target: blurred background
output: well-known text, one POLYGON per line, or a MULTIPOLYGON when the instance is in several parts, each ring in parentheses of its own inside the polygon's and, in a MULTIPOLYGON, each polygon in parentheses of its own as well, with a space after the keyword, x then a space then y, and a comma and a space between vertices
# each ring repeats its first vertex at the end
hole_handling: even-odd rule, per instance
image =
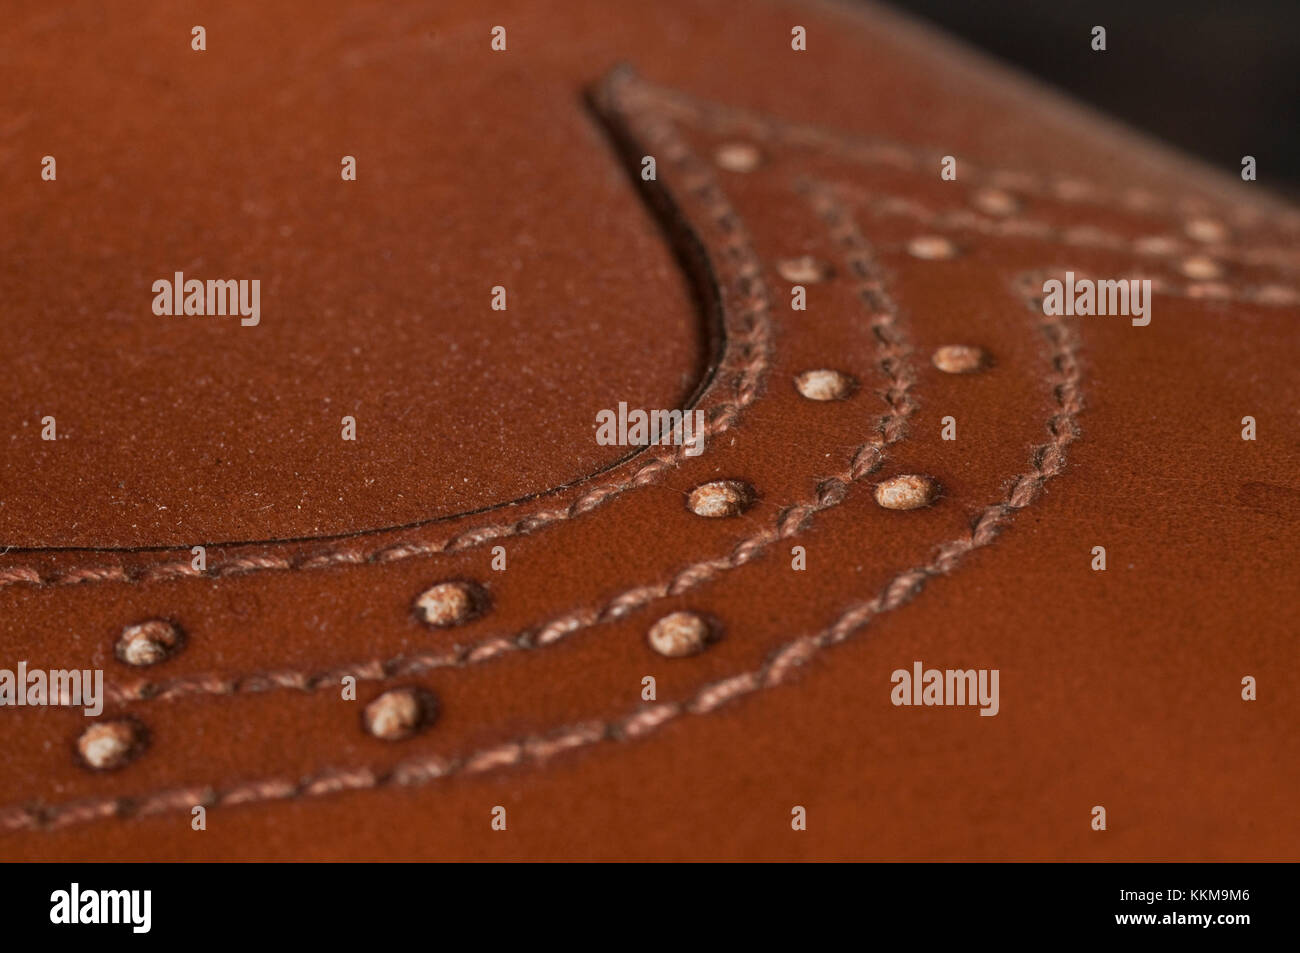
POLYGON ((1256 156, 1259 183, 1300 198, 1300 0, 934 0, 887 0, 888 4, 941 27, 983 50, 1126 122, 1198 156, 1224 170, 1239 173, 1242 155, 1256 156), (1096 24, 1107 28, 1107 51, 1102 53, 1091 50, 1091 30, 1096 24))

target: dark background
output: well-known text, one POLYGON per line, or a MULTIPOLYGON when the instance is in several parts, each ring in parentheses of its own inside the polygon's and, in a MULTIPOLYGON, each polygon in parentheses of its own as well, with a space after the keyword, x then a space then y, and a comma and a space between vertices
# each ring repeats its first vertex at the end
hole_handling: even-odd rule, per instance
POLYGON ((888 0, 889 5, 927 20, 975 46, 1140 129, 1200 157, 1230 174, 1240 175, 1242 155, 1256 156, 1258 183, 1300 197, 1300 0, 1012 0, 888 0), (1107 51, 1093 52, 1090 33, 1096 24, 1107 28, 1107 51))

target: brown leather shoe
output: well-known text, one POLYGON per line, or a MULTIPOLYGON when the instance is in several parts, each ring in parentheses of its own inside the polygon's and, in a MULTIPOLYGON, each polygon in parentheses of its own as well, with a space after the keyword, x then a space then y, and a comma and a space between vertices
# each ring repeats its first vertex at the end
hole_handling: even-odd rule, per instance
POLYGON ((1295 609, 1300 586, 1297 304, 1300 216, 1261 189, 1171 155, 873 5, 659 3, 312 5, 182 13, 171 3, 132 5, 89 23, 33 11, 6 24, 25 84, 0 84, 5 369, 0 387, 0 671, 103 670, 103 712, 47 703, 1 711, 0 848, 8 858, 500 858, 1297 859, 1295 609), (681 427, 646 446, 654 421, 681 427))

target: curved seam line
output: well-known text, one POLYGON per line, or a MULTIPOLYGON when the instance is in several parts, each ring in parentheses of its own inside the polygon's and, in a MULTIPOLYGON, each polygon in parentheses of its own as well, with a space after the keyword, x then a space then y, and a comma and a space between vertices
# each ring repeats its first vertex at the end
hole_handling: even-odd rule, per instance
POLYGON ((940 545, 928 562, 896 574, 873 599, 847 608, 826 629, 785 642, 757 669, 707 684, 684 701, 658 704, 612 720, 580 722, 541 736, 532 736, 483 748, 462 757, 429 755, 411 758, 384 769, 358 768, 322 771, 303 778, 246 782, 221 790, 208 785, 169 790, 140 798, 120 797, 40 808, 22 807, 0 812, 0 829, 48 831, 78 823, 120 817, 139 817, 200 806, 212 807, 321 796, 340 792, 417 785, 459 774, 469 775, 530 763, 542 763, 559 754, 603 742, 641 739, 685 714, 705 715, 739 698, 780 685, 817 654, 856 635, 876 616, 900 607, 916 597, 929 579, 951 574, 968 554, 991 543, 1016 513, 1035 502, 1047 481, 1064 472, 1067 446, 1080 436, 1077 416, 1083 408, 1077 338, 1059 316, 1042 316, 1040 327, 1049 341, 1053 401, 1058 409, 1046 422, 1051 439, 1031 449, 1029 469, 1014 478, 1003 500, 987 506, 972 519, 969 533, 940 545))
MULTIPOLYGON (((1215 280, 1184 282, 1154 276, 1151 281, 1152 293, 1211 303, 1230 301, 1269 307, 1293 307, 1296 291, 1280 284, 1272 285, 1233 287, 1215 280), (1279 299, 1275 292, 1270 292, 1269 287, 1282 289, 1290 295, 1286 300, 1279 299)), ((1077 279, 1091 279, 1093 272, 1059 266, 1059 268, 1032 268, 1019 271, 1016 281, 1023 286, 1021 294, 1042 294, 1042 282, 1049 277, 1062 278, 1067 270, 1073 271, 1077 279), (1039 287, 1031 287, 1036 281, 1039 287)))
POLYGON ((850 486, 882 467, 886 448, 902 439, 918 404, 910 392, 915 383, 914 369, 907 360, 910 348, 905 329, 899 324, 899 309, 886 290, 883 271, 867 243, 829 187, 801 180, 796 185, 839 248, 856 282, 855 292, 868 315, 876 346, 877 364, 889 383, 882 396, 888 408, 873 422, 874 435, 853 450, 847 470, 815 478, 816 497, 783 506, 771 525, 736 543, 728 555, 697 561, 676 572, 665 584, 631 586, 595 606, 581 607, 509 636, 494 636, 442 651, 375 659, 311 673, 290 669, 264 670, 230 676, 203 675, 106 687, 109 702, 144 702, 190 696, 226 696, 290 688, 310 693, 346 677, 369 682, 416 675, 441 668, 465 667, 517 652, 547 647, 598 624, 610 622, 664 598, 687 592, 758 557, 778 540, 791 538, 807 529, 814 514, 842 504, 850 486))
MULTIPOLYGON (((810 124, 798 123, 729 105, 700 100, 684 92, 641 81, 647 97, 653 99, 674 118, 717 132, 740 127, 761 140, 781 142, 794 146, 819 148, 860 164, 885 165, 917 172, 924 166, 937 168, 942 155, 939 150, 902 144, 892 140, 860 137, 810 124)), ((1238 226, 1248 227, 1263 221, 1287 230, 1294 228, 1297 218, 1255 206, 1246 208, 1229 206, 1225 199, 1161 195, 1145 188, 1125 190, 1105 186, 1080 176, 1045 176, 1024 170, 1000 168, 962 160, 967 176, 1026 194, 1082 204, 1121 205, 1133 211, 1162 211, 1178 215, 1198 215, 1211 208, 1226 212, 1238 226)))
MULTIPOLYGON (((728 336, 716 372, 735 371, 734 397, 711 408, 705 429, 707 437, 725 432, 758 396, 771 354, 770 297, 746 233, 736 226, 736 216, 708 168, 667 123, 657 123, 634 109, 641 101, 627 94, 627 75, 616 73, 603 82, 596 100, 607 108, 610 119, 642 130, 645 139, 663 144, 666 156, 681 170, 682 192, 693 195, 722 234, 718 267, 734 271, 731 283, 738 302, 730 309, 720 289, 714 300, 725 317, 734 316, 737 333, 728 336), (733 268, 729 255, 746 263, 733 268)), ((301 571, 367 563, 384 563, 443 553, 456 553, 497 540, 527 534, 548 525, 582 515, 629 490, 655 481, 680 458, 685 448, 679 445, 650 459, 622 481, 595 488, 563 508, 534 513, 512 523, 481 526, 461 531, 437 543, 397 543, 370 550, 336 548, 293 556, 245 556, 218 562, 203 571, 194 570, 189 560, 137 567, 113 566, 46 571, 27 566, 0 568, 0 587, 24 584, 40 588, 110 582, 135 583, 178 578, 220 578, 266 571, 301 571)), ((367 535, 402 531, 399 527, 367 532, 367 535)), ((664 184, 663 193, 673 191, 664 184)))
POLYGON ((1033 240, 1118 252, 1126 252, 1139 258, 1163 261, 1202 254, 1252 267, 1270 267, 1285 272, 1300 270, 1300 257, 1294 250, 1278 246, 1252 246, 1238 253, 1230 246, 1215 243, 1191 244, 1173 235, 1152 235, 1134 239, 1090 225, 1067 228, 1022 216, 1010 215, 994 218, 979 215, 966 209, 931 210, 918 202, 894 196, 881 197, 851 185, 838 185, 842 193, 864 201, 874 215, 905 218, 940 230, 971 231, 997 238, 1033 240), (1164 251, 1143 249, 1143 242, 1168 242, 1176 247, 1164 251))

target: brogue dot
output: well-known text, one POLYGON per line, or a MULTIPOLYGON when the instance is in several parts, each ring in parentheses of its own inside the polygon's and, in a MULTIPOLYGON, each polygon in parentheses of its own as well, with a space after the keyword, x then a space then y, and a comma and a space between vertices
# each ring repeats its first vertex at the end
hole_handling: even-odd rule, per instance
POLYGON ((1224 273, 1223 267, 1213 259, 1203 256, 1194 256, 1185 259, 1179 264, 1179 269, 1186 277, 1198 280, 1212 280, 1222 277, 1224 273))
POLYGON ((1105 244, 1108 238, 1107 234, 1101 229, 1092 225, 1081 225, 1067 228, 1062 234, 1062 239, 1068 243, 1084 245, 1094 245, 1105 244))
POLYGON ((742 173, 754 171, 761 165, 763 158, 761 151, 755 146, 749 143, 735 142, 722 145, 716 150, 714 158, 718 166, 728 171, 742 173))
POLYGON ((154 619, 130 625, 124 628, 115 645, 115 655, 121 661, 132 666, 148 666, 160 663, 175 655, 183 647, 184 637, 180 628, 167 620, 154 619))
POLYGON ((1123 194, 1122 199, 1126 207, 1135 210, 1146 210, 1154 208, 1158 202, 1156 196, 1151 193, 1141 189, 1128 189, 1123 194))
POLYGON ((799 393, 807 399, 818 401, 827 401, 842 400, 852 395, 856 387, 856 379, 846 374, 832 369, 816 369, 803 372, 795 378, 795 386, 799 393))
POLYGON ((1289 304, 1295 302, 1299 296, 1295 290, 1281 285, 1264 285, 1259 288, 1256 294, 1256 299, 1262 303, 1273 304, 1289 304))
POLYGON ((1232 288, 1220 282, 1197 282, 1187 286, 1187 294, 1189 298, 1208 299, 1223 299, 1230 298, 1232 294, 1232 288))
POLYGON ((1012 215, 1019 211, 1020 203, 1011 193, 998 189, 983 189, 976 192, 972 198, 973 203, 978 209, 986 214, 1000 217, 1012 215))
POLYGON ((1171 238, 1166 236, 1155 235, 1141 237, 1135 240, 1134 245, 1135 250, 1142 254, 1161 256, 1175 253, 1179 246, 1177 242, 1171 238))
POLYGON ((962 345, 949 345, 937 348, 931 359, 934 366, 945 373, 956 374, 974 373, 985 368, 988 363, 987 354, 981 348, 962 345))
POLYGON ((77 751, 84 764, 94 770, 113 770, 124 766, 136 758, 146 745, 146 736, 142 726, 129 718, 112 721, 98 722, 85 729, 78 739, 76 745, 77 751))
POLYGON ((910 510, 927 506, 937 498, 939 489, 936 481, 926 476, 909 474, 895 477, 884 481, 876 487, 874 496, 878 504, 884 508, 896 510, 910 510))
POLYGON ((1222 223, 1212 219, 1199 218, 1188 221, 1184 227, 1185 233, 1194 240, 1205 243, 1222 243, 1228 239, 1228 230, 1222 223))
POLYGON ((746 483, 736 480, 718 480, 703 484, 692 491, 688 498, 688 508, 694 513, 703 517, 718 518, 737 515, 746 509, 753 502, 753 491, 746 483))
POLYGON ((777 265, 778 272, 783 279, 794 284, 812 284, 822 282, 830 278, 833 273, 831 265, 810 255, 780 260, 777 265))
POLYGON ((647 634, 648 643, 654 651, 666 657, 677 658, 693 655, 703 650, 713 638, 712 627, 704 617, 694 612, 678 611, 662 617, 650 629, 647 634))
POLYGON ((1089 184, 1080 180, 1064 179, 1055 182, 1053 187, 1056 194, 1063 199, 1071 201, 1085 200, 1094 191, 1089 184))
POLYGON ((363 724, 367 733, 382 740, 395 741, 411 737, 426 728, 437 718, 437 701, 433 694, 421 688, 399 688, 386 691, 367 705, 363 713, 363 724))
POLYGON ((908 253, 917 258, 928 260, 941 260, 954 258, 958 252, 956 245, 950 240, 941 236, 919 236, 910 240, 907 245, 908 253))
POLYGON ((438 584, 424 591, 416 600, 415 609, 417 616, 427 624, 437 627, 447 627, 462 624, 475 618, 483 612, 487 603, 486 592, 475 583, 462 581, 451 581, 438 584))

